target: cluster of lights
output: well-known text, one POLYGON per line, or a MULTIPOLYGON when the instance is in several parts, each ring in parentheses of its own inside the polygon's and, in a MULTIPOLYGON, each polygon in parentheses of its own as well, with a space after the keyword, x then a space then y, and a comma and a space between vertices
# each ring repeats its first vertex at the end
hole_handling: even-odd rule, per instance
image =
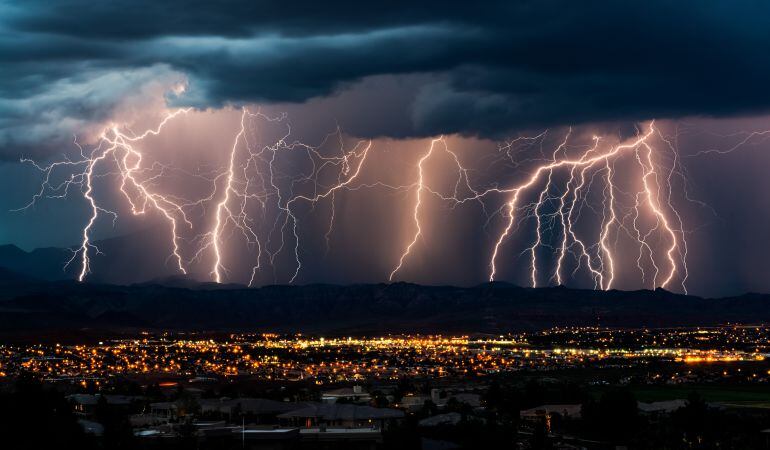
POLYGON ((0 369, 5 375, 28 371, 53 379, 102 379, 121 375, 200 376, 226 377, 244 375, 270 380, 312 380, 318 383, 367 379, 397 379, 402 376, 454 377, 478 376, 521 370, 547 370, 608 364, 660 361, 692 363, 763 361, 767 353, 765 328, 728 327, 708 330, 611 330, 592 328, 560 329, 483 339, 464 336, 395 336, 372 338, 315 338, 291 336, 237 334, 222 340, 197 339, 186 336, 146 336, 141 339, 120 340, 92 345, 58 345, 0 346, 0 369), (733 345, 731 337, 745 337, 752 336, 739 350, 733 345), (705 336, 712 338, 706 342, 697 339, 705 336))

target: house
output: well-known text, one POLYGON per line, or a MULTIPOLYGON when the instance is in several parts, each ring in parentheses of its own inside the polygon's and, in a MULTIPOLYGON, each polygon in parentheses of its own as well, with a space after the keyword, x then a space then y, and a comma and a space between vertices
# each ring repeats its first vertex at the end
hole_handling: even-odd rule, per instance
POLYGON ((420 409, 424 406, 426 401, 431 400, 431 398, 427 396, 421 395, 416 395, 410 394, 403 397, 400 403, 400 405, 406 409, 411 411, 415 411, 420 409))
POLYGON ((541 405, 537 407, 520 411, 520 418, 525 422, 532 424, 541 423, 545 423, 547 431, 550 431, 552 418, 556 415, 560 416, 561 418, 578 419, 581 417, 581 413, 582 405, 578 404, 550 404, 545 405, 541 405))
POLYGON ((157 402, 153 403, 150 403, 150 414, 157 417, 169 418, 173 418, 177 416, 178 408, 177 404, 174 402, 157 402))
POLYGON ((73 394, 66 397, 69 401, 73 403, 73 408, 76 414, 83 416, 89 416, 93 414, 100 401, 104 401, 108 405, 113 408, 128 409, 136 402, 140 401, 141 397, 134 396, 114 395, 90 394, 73 394))
POLYGON ((336 389, 322 393, 322 402, 327 403, 335 403, 340 400, 356 403, 368 403, 371 399, 371 395, 363 390, 363 386, 356 385, 352 387, 336 389))
POLYGON ((448 398, 453 399, 460 403, 466 404, 474 408, 478 408, 482 405, 481 398, 480 394, 470 393, 456 393, 448 398))
POLYGON ((548 404, 529 409, 520 411, 520 419, 527 421, 536 421, 545 417, 549 417, 555 414, 559 415, 563 418, 569 418, 576 419, 581 417, 581 413, 582 405, 578 404, 548 404))
POLYGON ((167 416, 160 416, 144 413, 139 414, 134 414, 129 417, 129 422, 133 428, 147 428, 164 424, 168 424, 171 417, 167 416))
POLYGON ((300 448, 343 449, 352 450, 375 450, 380 448, 383 440, 381 429, 369 428, 304 428, 299 430, 300 434, 300 448))
POLYGON ((256 423, 277 423, 277 415, 307 406, 310 403, 292 403, 260 398, 238 398, 234 399, 226 398, 218 399, 200 399, 201 414, 222 417, 231 420, 240 415, 249 418, 249 422, 256 423))
POLYGON ((325 427, 364 428, 364 427, 384 429, 390 421, 404 418, 404 412, 396 409, 382 408, 349 404, 336 404, 315 403, 299 409, 278 415, 278 419, 290 426, 297 426, 306 428, 325 427))

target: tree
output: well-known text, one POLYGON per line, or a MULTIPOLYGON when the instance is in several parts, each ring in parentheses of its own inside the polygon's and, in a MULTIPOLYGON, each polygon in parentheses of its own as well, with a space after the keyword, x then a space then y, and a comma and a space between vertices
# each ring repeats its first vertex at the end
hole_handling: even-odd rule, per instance
POLYGON ((103 442, 105 448, 114 449, 129 449, 134 447, 134 435, 127 414, 108 404, 106 397, 100 396, 94 412, 94 418, 104 427, 103 442))
POLYGON ((640 425, 640 421, 636 399, 630 391, 624 389, 610 390, 603 394, 598 402, 591 398, 583 404, 581 414, 587 433, 595 439, 608 440, 615 442, 629 442, 637 432, 640 425))
POLYGON ((0 394, 0 434, 3 440, 2 448, 7 450, 45 448, 68 448, 89 449, 94 448, 94 442, 85 433, 73 413, 71 404, 57 391, 45 388, 31 376, 23 375, 16 382, 13 392, 0 394))

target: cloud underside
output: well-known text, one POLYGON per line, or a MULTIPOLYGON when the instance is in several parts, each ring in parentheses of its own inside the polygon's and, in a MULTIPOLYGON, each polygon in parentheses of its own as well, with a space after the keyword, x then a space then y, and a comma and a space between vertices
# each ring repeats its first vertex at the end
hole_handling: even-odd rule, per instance
POLYGON ((251 103, 298 103, 334 95, 342 96, 362 80, 387 77, 401 81, 378 84, 385 91, 359 95, 344 103, 346 108, 365 110, 373 123, 360 127, 360 134, 399 137, 457 133, 495 137, 518 129, 564 124, 701 115, 722 116, 766 112, 770 104, 770 91, 765 87, 770 75, 770 5, 762 2, 722 1, 694 4, 682 2, 561 1, 517 2, 383 2, 382 6, 363 2, 181 2, 121 1, 96 3, 79 1, 0 3, 0 153, 5 156, 58 146, 76 128, 110 117, 130 99, 157 97, 182 80, 189 88, 179 97, 166 98, 171 104, 210 108, 251 103), (371 110, 392 110, 388 102, 403 106, 404 120, 380 120, 371 110))

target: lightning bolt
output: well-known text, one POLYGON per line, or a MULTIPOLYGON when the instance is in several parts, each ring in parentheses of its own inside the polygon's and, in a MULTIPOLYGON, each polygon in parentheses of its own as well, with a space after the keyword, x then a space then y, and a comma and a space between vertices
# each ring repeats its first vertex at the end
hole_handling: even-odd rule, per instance
MULTIPOLYGON (((333 225, 334 209, 333 199, 337 192, 341 190, 350 189, 354 182, 359 178, 363 165, 372 146, 372 141, 368 141, 364 144, 360 141, 354 149, 344 155, 336 161, 341 164, 342 169, 341 174, 348 176, 342 180, 341 176, 337 178, 337 183, 329 187, 322 192, 311 195, 296 195, 290 198, 286 203, 285 210, 292 223, 292 233, 295 239, 294 253, 296 264, 295 271, 290 279, 290 283, 296 279, 302 266, 299 256, 299 246, 300 240, 297 231, 298 220, 292 209, 295 203, 304 202, 315 204, 320 201, 328 198, 332 198, 331 222, 333 225), (354 160, 355 169, 351 172, 351 160, 354 160)), ((325 236, 328 243, 328 237, 331 233, 331 224, 325 236)))
MULTIPOLYGON (((554 276, 558 284, 563 282, 562 270, 565 258, 574 246, 578 248, 578 270, 583 261, 596 284, 595 288, 610 289, 614 283, 616 263, 610 243, 610 236, 614 228, 619 226, 616 205, 616 190, 611 159, 644 146, 650 149, 644 164, 642 179, 646 195, 646 205, 655 216, 660 227, 666 230, 671 239, 671 246, 666 253, 672 270, 660 285, 664 287, 670 283, 676 270, 678 261, 674 259, 674 253, 678 250, 680 240, 660 204, 659 197, 652 192, 653 177, 657 176, 651 153, 652 149, 647 143, 656 131, 652 122, 647 132, 630 143, 617 145, 607 149, 599 150, 600 138, 594 138, 594 145, 579 156, 570 158, 567 151, 568 144, 572 131, 571 127, 559 145, 553 151, 550 158, 543 158, 547 162, 535 168, 529 178, 519 185, 508 188, 493 187, 483 191, 472 188, 466 169, 461 163, 457 155, 449 149, 443 136, 432 140, 427 150, 416 163, 417 173, 415 200, 411 214, 414 232, 403 248, 397 263, 389 274, 389 280, 393 280, 403 267, 424 232, 421 215, 426 195, 430 194, 458 205, 473 200, 479 201, 492 193, 508 195, 509 199, 503 208, 508 219, 503 231, 499 234, 492 251, 489 279, 494 281, 497 271, 497 259, 503 244, 510 235, 515 225, 521 196, 536 185, 542 183, 537 199, 528 209, 535 220, 535 241, 525 250, 530 256, 530 282, 533 287, 538 286, 538 249, 545 245, 543 232, 545 216, 543 210, 547 202, 557 200, 559 205, 555 214, 549 215, 549 223, 556 216, 561 225, 562 235, 554 276), (604 180, 605 184, 602 219, 597 245, 599 251, 594 255, 593 245, 589 245, 578 236, 574 228, 579 210, 580 199, 587 197, 593 183, 593 177, 589 180, 588 173, 600 167, 605 173, 604 180), (443 194, 431 188, 427 182, 427 164, 436 154, 439 149, 450 154, 459 172, 453 193, 443 194), (555 172, 567 169, 569 176, 562 194, 554 198, 549 194, 553 187, 555 172), (464 181, 469 195, 461 198, 457 187, 464 181)), ((504 151, 513 162, 513 141, 507 144, 504 151)), ((533 138, 518 139, 530 143, 543 137, 544 133, 533 138)), ((642 244, 649 247, 647 239, 654 230, 641 237, 642 244)), ((667 204, 673 209, 670 200, 667 204)))
MULTIPOLYGON (((457 153, 449 148, 444 135, 431 140, 427 151, 421 156, 416 165, 418 174, 417 181, 410 185, 397 187, 401 189, 411 189, 416 188, 416 197, 412 212, 412 218, 415 230, 410 241, 405 246, 397 263, 389 274, 389 281, 392 281, 403 266, 406 260, 421 237, 423 232, 420 217, 420 211, 423 204, 424 195, 429 194, 434 196, 441 200, 450 202, 456 205, 462 204, 471 199, 479 200, 484 196, 472 186, 469 176, 469 171, 461 162, 457 153), (434 155, 438 148, 450 157, 457 171, 452 194, 444 194, 430 187, 426 180, 426 164, 434 155), (462 188, 471 196, 461 197, 460 193, 462 188)), ((485 212, 484 205, 479 201, 485 212)))
POLYGON ((236 169, 236 155, 239 142, 245 133, 245 119, 248 113, 244 107, 241 117, 241 125, 240 130, 236 135, 230 154, 224 195, 221 201, 217 205, 216 209, 214 229, 211 232, 211 239, 214 255, 214 263, 212 271, 215 283, 222 283, 222 272, 224 269, 222 263, 221 236, 223 226, 226 221, 233 219, 233 215, 228 206, 230 200, 230 196, 233 191, 235 173, 236 169), (228 217, 223 217, 226 212, 228 217))
POLYGON ((299 220, 296 211, 297 204, 306 203, 313 207, 323 200, 330 200, 331 208, 329 225, 324 236, 328 248, 330 236, 333 231, 335 212, 335 196, 342 190, 352 191, 368 187, 385 186, 396 190, 399 186, 388 186, 383 183, 357 183, 373 141, 360 141, 349 151, 344 148, 341 130, 337 130, 341 151, 340 155, 326 156, 318 148, 298 141, 288 142, 292 127, 287 125, 287 131, 278 141, 259 149, 253 148, 248 139, 247 119, 257 117, 272 122, 281 122, 285 117, 271 118, 259 112, 253 113, 244 108, 242 112, 240 128, 230 149, 227 169, 222 176, 225 180, 222 196, 215 207, 214 222, 211 230, 199 238, 206 243, 198 250, 197 255, 211 247, 213 255, 211 275, 215 282, 220 283, 224 280, 227 270, 223 262, 225 258, 223 246, 225 229, 229 224, 241 231, 247 242, 258 247, 257 263, 252 267, 249 285, 254 283, 259 269, 263 248, 268 255, 271 265, 286 246, 285 236, 289 235, 294 243, 292 249, 295 265, 289 279, 290 283, 295 281, 301 269, 299 220), (256 230, 249 224, 255 221, 248 212, 247 202, 255 198, 264 208, 271 198, 277 213, 273 228, 268 232, 267 241, 262 244, 256 230), (308 173, 288 177, 289 190, 281 188, 278 181, 282 176, 276 165, 278 154, 300 152, 312 166, 308 173), (333 183, 327 186, 320 181, 329 167, 338 170, 333 183), (312 184, 312 194, 294 193, 295 186, 308 182, 312 184), (275 234, 280 235, 280 242, 277 248, 273 248, 271 236, 275 234), (250 192, 250 186, 261 186, 262 192, 250 192), (239 151, 246 154, 244 162, 239 162, 239 151))
MULTIPOLYGON (((118 217, 117 213, 100 206, 94 195, 94 178, 115 174, 120 180, 119 189, 130 206, 131 212, 135 215, 145 214, 149 208, 157 210, 170 226, 172 251, 171 257, 176 260, 178 270, 182 273, 186 273, 179 247, 178 224, 180 220, 191 225, 185 213, 187 204, 153 191, 153 182, 157 174, 142 179, 142 153, 134 145, 147 137, 159 135, 168 122, 180 115, 188 113, 190 109, 181 109, 167 114, 156 128, 149 129, 138 135, 122 130, 120 126, 112 125, 106 128, 100 135, 99 142, 91 152, 87 152, 75 141, 80 151, 80 159, 75 161, 67 160, 52 163, 45 167, 27 159, 21 159, 44 173, 44 178, 39 191, 23 209, 31 208, 41 198, 59 198, 67 196, 72 186, 76 186, 81 189, 90 209, 90 217, 83 229, 81 243, 65 267, 79 257, 82 264, 77 279, 82 282, 91 271, 91 249, 99 254, 99 249, 91 242, 91 233, 101 213, 112 216, 114 222, 118 217), (65 167, 76 169, 82 167, 82 171, 75 170, 66 180, 58 184, 51 184, 51 178, 55 171, 65 167), (112 163, 113 169, 105 174, 97 174, 98 165, 112 163)), ((167 170, 166 166, 158 164, 154 169, 167 170)))
MULTIPOLYGON (((574 146, 571 127, 551 152, 544 150, 547 131, 533 137, 519 137, 497 148, 506 168, 529 171, 521 182, 483 188, 473 187, 469 169, 443 136, 433 138, 414 164, 415 179, 402 185, 366 180, 364 168, 373 148, 372 140, 359 140, 348 149, 339 128, 316 147, 290 139, 292 129, 285 116, 271 117, 242 107, 238 129, 229 139, 226 163, 213 174, 185 173, 210 183, 210 192, 198 199, 189 199, 161 192, 160 181, 170 173, 181 170, 154 161, 140 148, 147 137, 160 135, 169 122, 191 110, 185 108, 167 113, 155 127, 136 135, 127 126, 107 125, 89 151, 75 139, 79 157, 41 165, 29 159, 21 159, 43 174, 40 188, 20 211, 32 207, 42 199, 67 197, 74 189, 81 192, 89 211, 78 245, 66 265, 79 262, 78 281, 84 281, 91 272, 93 254, 101 251, 93 242, 94 228, 104 215, 116 222, 119 213, 102 205, 97 194, 98 180, 115 177, 117 190, 133 216, 155 212, 169 228, 170 259, 179 273, 188 274, 193 263, 203 263, 211 279, 219 284, 231 278, 228 262, 235 258, 227 251, 243 241, 255 257, 250 273, 249 285, 255 284, 266 260, 275 272, 277 256, 289 252, 293 259, 286 277, 295 283, 302 269, 302 204, 312 212, 323 201, 330 209, 323 236, 328 254, 335 225, 338 194, 374 188, 413 193, 414 199, 407 211, 412 229, 387 277, 391 282, 399 277, 429 229, 424 209, 431 198, 450 204, 452 208, 474 201, 481 206, 488 222, 499 215, 504 221, 490 248, 488 280, 498 279, 504 246, 523 223, 534 224, 534 235, 520 254, 528 258, 527 270, 530 286, 566 283, 569 267, 573 278, 583 269, 597 289, 612 289, 624 267, 615 250, 621 234, 629 237, 639 251, 635 261, 644 285, 667 288, 677 281, 686 293, 688 249, 683 219, 672 198, 674 178, 685 177, 676 143, 664 135, 652 120, 631 139, 613 144, 594 136, 592 145, 574 146), (439 157, 450 160, 454 187, 438 189, 430 185, 439 157), (271 142, 258 141, 257 121, 281 126, 279 136, 271 142), (279 161, 288 156, 310 167, 297 173, 284 172, 279 161), (182 234, 194 228, 196 219, 206 224, 201 233, 188 240, 182 234), (547 250, 552 252, 554 267, 546 269, 542 257, 547 250), (324 147, 335 135, 338 149, 331 156, 324 147), (589 233, 582 230, 583 217, 594 213, 589 233), (540 148, 536 157, 527 157, 522 150, 540 148), (487 211, 487 203, 498 200, 491 216, 487 211), (191 218, 191 210, 202 209, 201 217, 191 218), (211 204, 209 219, 203 217, 211 204), (663 143, 664 153, 656 143, 663 143)), ((725 150, 709 149, 688 156, 729 153, 770 135, 767 130, 740 134, 741 141, 725 150)))
POLYGON ((431 140, 429 149, 419 160, 417 165, 418 171, 418 177, 416 199, 413 211, 413 218, 415 226, 415 232, 412 239, 407 245, 400 257, 398 263, 394 268, 389 275, 389 281, 392 281, 397 272, 400 270, 404 263, 405 258, 409 255, 412 249, 422 234, 422 230, 419 215, 423 197, 423 190, 425 189, 424 170, 424 164, 426 160, 430 158, 433 153, 437 142, 443 142, 443 138, 431 140))
MULTIPOLYGON (((521 184, 505 190, 510 195, 507 205, 507 223, 495 242, 490 261, 489 281, 494 281, 498 270, 497 263, 502 245, 510 235, 514 226, 519 202, 521 195, 538 183, 545 173, 549 174, 545 186, 541 192, 535 213, 539 230, 540 222, 538 209, 552 181, 552 175, 555 170, 568 168, 570 175, 565 192, 560 198, 559 214, 564 228, 562 243, 557 265, 557 280, 561 283, 561 264, 566 254, 570 239, 580 247, 580 259, 586 258, 588 269, 595 278, 598 288, 607 289, 611 287, 616 264, 608 245, 608 237, 611 229, 618 219, 615 210, 615 191, 610 160, 629 151, 634 151, 638 156, 640 147, 646 149, 645 159, 638 159, 643 168, 642 180, 646 199, 646 205, 656 217, 658 223, 670 237, 670 245, 665 254, 671 267, 669 273, 658 286, 665 287, 671 282, 677 269, 677 262, 674 257, 674 252, 679 248, 679 239, 666 214, 661 208, 658 195, 653 192, 652 182, 657 180, 657 173, 652 156, 652 148, 648 142, 655 132, 654 122, 651 122, 646 133, 629 143, 620 144, 601 151, 594 147, 577 158, 569 158, 555 159, 551 162, 537 167, 529 178, 521 184), (603 254, 597 258, 601 263, 598 267, 594 265, 592 256, 588 253, 588 246, 576 236, 573 227, 575 206, 581 191, 586 186, 586 173, 601 163, 606 171, 605 181, 609 188, 609 216, 604 216, 599 241, 599 245, 603 254), (565 219, 564 210, 575 175, 575 169, 579 169, 579 182, 572 191, 572 201, 565 219), (604 263, 604 259, 608 260, 606 268, 604 263)), ((531 259, 532 267, 532 284, 536 284, 535 273, 536 258, 533 250, 531 259)), ((541 237, 538 230, 537 240, 533 248, 539 245, 541 237)))
MULTIPOLYGON (((569 142, 572 132, 571 127, 548 159, 541 148, 542 158, 515 159, 514 144, 519 141, 529 146, 542 141, 545 132, 532 138, 519 138, 506 144, 502 150, 517 167, 525 162, 538 164, 522 183, 506 188, 495 186, 481 191, 471 186, 467 173, 456 154, 449 150, 443 137, 431 140, 429 148, 416 163, 417 179, 413 186, 416 191, 411 213, 414 232, 404 246, 397 263, 389 275, 391 282, 403 267, 425 231, 421 215, 426 195, 433 195, 456 206, 471 201, 481 202, 491 194, 504 195, 509 198, 499 210, 507 219, 492 248, 489 266, 489 281, 495 281, 498 271, 498 261, 503 245, 512 234, 518 220, 530 217, 534 218, 535 238, 525 251, 529 256, 530 283, 534 287, 539 286, 539 249, 548 245, 544 242, 545 230, 552 231, 557 223, 561 231, 561 241, 556 251, 556 266, 552 277, 558 285, 564 282, 563 270, 567 256, 575 251, 577 262, 573 275, 582 267, 586 268, 597 289, 611 289, 615 282, 617 264, 610 236, 615 232, 623 231, 636 239, 641 248, 648 251, 655 273, 652 280, 654 287, 668 287, 680 269, 686 274, 686 245, 681 216, 673 205, 670 185, 675 167, 670 168, 665 177, 668 187, 668 195, 663 200, 661 193, 663 182, 653 156, 654 152, 651 142, 654 136, 662 136, 651 121, 645 132, 629 142, 605 147, 599 137, 594 137, 594 144, 575 156, 570 156, 569 142), (628 155, 635 158, 640 168, 638 181, 641 186, 633 209, 635 236, 625 224, 625 219, 631 215, 620 216, 614 165, 617 159, 628 155), (440 149, 451 155, 459 173, 454 193, 444 194, 432 189, 427 182, 427 165, 440 149), (595 243, 589 243, 578 235, 575 226, 596 182, 602 184, 602 210, 595 243), (667 237, 668 245, 662 255, 669 269, 660 280, 656 253, 650 239, 659 232, 667 237), (559 195, 550 194, 556 186, 556 174, 565 171, 567 176, 559 195), (656 223, 643 233, 638 218, 650 214, 656 223), (534 201, 528 205, 520 204, 524 195, 536 187, 540 186, 534 201), (464 180, 469 195, 461 197, 457 188, 464 180), (545 213, 546 205, 557 204, 555 213, 545 213), (528 212, 519 218, 518 212, 522 209, 528 212)), ((643 263, 638 259, 638 264, 644 277, 643 263)), ((682 285, 685 290, 686 275, 682 279, 682 285)))

